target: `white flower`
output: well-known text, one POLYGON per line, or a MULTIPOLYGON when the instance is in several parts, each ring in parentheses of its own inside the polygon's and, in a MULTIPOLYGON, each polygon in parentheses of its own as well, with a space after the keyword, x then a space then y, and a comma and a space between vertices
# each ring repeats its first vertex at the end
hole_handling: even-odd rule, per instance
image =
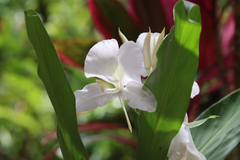
POLYGON ((188 125, 188 118, 186 113, 184 121, 177 135, 172 139, 168 152, 167 157, 168 155, 169 160, 206 160, 205 156, 197 150, 193 141, 188 125))
POLYGON ((85 111, 97 108, 98 106, 101 107, 106 105, 113 97, 118 96, 123 108, 128 124, 130 131, 132 131, 131 125, 126 112, 123 100, 128 100, 128 105, 132 108, 150 112, 154 112, 157 106, 157 102, 153 94, 149 89, 142 85, 141 80, 141 69, 143 58, 141 51, 138 45, 133 42, 129 41, 125 43, 119 48, 116 39, 107 40, 101 41, 94 45, 90 50, 86 58, 84 68, 86 78, 93 77, 99 78, 96 83, 93 83, 85 86, 82 90, 75 91, 76 102, 76 106, 78 111, 85 111), (103 85, 102 80, 114 85, 115 88, 109 88, 103 85))
MULTIPOLYGON (((149 32, 144 32, 140 34, 136 42, 139 46, 141 48, 144 59, 143 58, 142 69, 142 76, 145 77, 149 76, 152 71, 156 68, 157 60, 156 54, 158 49, 162 42, 164 38, 165 32, 165 27, 162 31, 160 35, 160 33, 151 33, 151 31, 149 27, 149 32)), ((125 36, 119 29, 119 35, 123 43, 127 42, 128 40, 125 36)))
POLYGON ((165 28, 163 29, 161 33, 151 33, 150 27, 148 33, 146 32, 140 34, 136 42, 141 48, 143 53, 144 59, 144 63, 143 67, 145 68, 145 72, 142 73, 142 76, 147 77, 145 76, 149 76, 152 72, 156 68, 157 60, 156 54, 158 49, 162 43, 163 40, 165 35, 165 28))
MULTIPOLYGON (((149 28, 149 32, 144 32, 140 34, 136 42, 139 46, 141 48, 144 59, 144 60, 142 63, 142 76, 145 77, 149 76, 153 71, 156 68, 157 60, 156 54, 158 49, 162 43, 163 40, 165 35, 165 29, 163 29, 161 33, 151 33, 151 31, 149 28)), ((200 89, 197 83, 194 81, 192 88, 191 97, 192 98, 199 94, 200 90, 200 89)), ((120 28, 119 31, 119 35, 123 43, 124 43, 128 41, 126 37, 121 33, 120 28)))

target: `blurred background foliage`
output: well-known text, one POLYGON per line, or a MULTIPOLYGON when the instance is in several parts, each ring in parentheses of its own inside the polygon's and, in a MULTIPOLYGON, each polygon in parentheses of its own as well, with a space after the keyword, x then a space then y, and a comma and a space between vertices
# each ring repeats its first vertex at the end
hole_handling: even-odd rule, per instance
MULTIPOLYGON (((0 0, 0 160, 20 160, 61 159, 61 155, 56 148, 58 146, 56 138, 50 141, 43 142, 43 138, 55 131, 56 123, 54 112, 44 87, 37 75, 37 57, 32 47, 27 38, 24 16, 24 11, 31 8, 37 11, 40 15, 49 34, 52 39, 81 38, 101 39, 101 37, 94 29, 87 6, 86 0, 50 0, 21 0, 17 1, 13 0, 0 0), (55 157, 55 150, 58 154, 55 157)), ((133 156, 133 147, 125 144, 119 143, 113 140, 109 135, 123 135, 126 137, 132 137, 125 128, 121 127, 119 129, 90 132, 81 133, 86 147, 90 155, 90 159, 131 159, 133 156), (97 143, 100 139, 103 143, 97 143)), ((92 121, 110 120, 114 117, 120 121, 124 120, 124 116, 119 108, 119 103, 114 101, 107 106, 90 112, 82 113, 78 116, 79 124, 86 123, 92 121)), ((64 65, 68 77, 73 90, 80 89, 85 85, 95 80, 92 79, 86 79, 82 70, 80 70, 64 65)))

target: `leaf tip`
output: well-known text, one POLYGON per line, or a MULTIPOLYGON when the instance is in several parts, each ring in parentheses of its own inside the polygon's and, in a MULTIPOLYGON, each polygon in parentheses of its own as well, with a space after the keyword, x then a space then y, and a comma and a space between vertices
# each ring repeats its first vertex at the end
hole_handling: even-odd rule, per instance
POLYGON ((38 16, 36 12, 32 9, 29 9, 23 12, 28 16, 32 17, 33 16, 38 16))

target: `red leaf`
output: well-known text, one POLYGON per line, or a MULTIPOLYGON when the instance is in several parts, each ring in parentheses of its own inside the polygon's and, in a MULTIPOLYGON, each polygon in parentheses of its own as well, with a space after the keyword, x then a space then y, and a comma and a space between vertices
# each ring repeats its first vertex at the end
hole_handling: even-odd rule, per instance
POLYGON ((113 34, 116 29, 107 19, 99 8, 96 4, 94 0, 89 0, 88 3, 88 7, 91 14, 92 19, 95 26, 106 39, 114 38, 114 36, 117 36, 113 34))
POLYGON ((57 40, 52 40, 52 41, 60 59, 65 63, 71 66, 78 68, 82 70, 84 65, 84 63, 86 56, 90 49, 97 41, 92 39, 86 38, 73 38, 69 39, 57 40))
POLYGON ((60 60, 66 64, 79 69, 83 70, 84 67, 75 62, 70 58, 68 56, 64 54, 59 51, 57 51, 58 57, 59 55, 60 60))
POLYGON ((179 0, 167 0, 169 1, 163 0, 159 0, 161 4, 161 7, 164 12, 164 14, 167 26, 166 24, 166 26, 168 30, 169 32, 171 28, 174 24, 173 15, 173 10, 174 6, 177 2, 179 0))
POLYGON ((116 141, 126 144, 130 145, 134 147, 136 147, 137 142, 135 141, 137 140, 133 140, 125 137, 114 135, 107 135, 109 136, 105 136, 116 141))
POLYGON ((176 0, 172 0, 166 1, 160 0, 147 0, 149 1, 143 0, 128 0, 129 10, 129 14, 136 20, 138 25, 141 27, 142 31, 148 31, 150 26, 152 32, 161 32, 164 27, 167 27, 168 32, 173 24, 173 12, 172 14, 174 4, 178 1, 176 0), (170 9, 170 14, 166 13, 169 9, 170 9))
POLYGON ((231 52, 233 48, 234 35, 235 31, 235 24, 234 15, 232 11, 231 14, 229 16, 227 23, 222 27, 220 31, 221 39, 221 48, 224 55, 230 54, 228 53, 231 52))
POLYGON ((88 0, 88 5, 94 24, 99 31, 108 39, 110 38, 114 38, 121 42, 120 38, 118 34, 118 28, 122 29, 121 30, 126 36, 129 40, 131 40, 135 41, 140 33, 140 31, 136 24, 135 24, 133 19, 127 12, 123 5, 119 2, 115 0, 88 0))
POLYGON ((211 66, 217 60, 216 45, 216 29, 218 24, 217 23, 215 15, 216 11, 215 9, 216 1, 217 0, 208 1, 210 0, 189 0, 192 2, 199 5, 201 14, 202 27, 202 31, 200 37, 200 43, 199 66, 198 70, 203 70, 211 66))

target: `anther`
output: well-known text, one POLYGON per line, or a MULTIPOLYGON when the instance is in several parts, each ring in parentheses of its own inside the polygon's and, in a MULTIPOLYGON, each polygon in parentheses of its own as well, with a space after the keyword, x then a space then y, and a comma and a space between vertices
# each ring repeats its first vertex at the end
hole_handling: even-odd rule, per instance
POLYGON ((102 80, 96 79, 96 81, 100 87, 103 93, 105 90, 103 83, 100 81, 102 80))

